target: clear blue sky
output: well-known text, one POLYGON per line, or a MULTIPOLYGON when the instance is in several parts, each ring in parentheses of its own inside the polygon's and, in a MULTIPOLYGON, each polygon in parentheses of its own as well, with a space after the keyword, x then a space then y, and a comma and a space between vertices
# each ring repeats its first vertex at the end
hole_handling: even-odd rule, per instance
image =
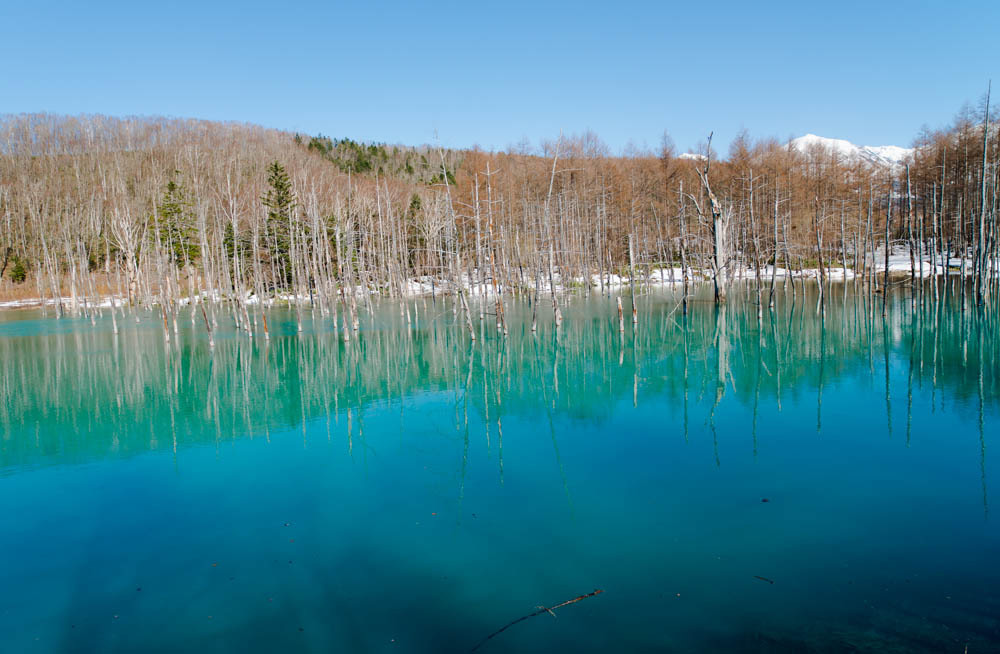
POLYGON ((978 102, 990 77, 1000 82, 1000 2, 983 0, 944 2, 663 2, 398 2, 372 3, 84 2, 0 0, 0 113, 47 112, 64 114, 163 115, 250 122, 305 133, 409 144, 433 142, 435 131, 444 145, 502 148, 526 138, 532 143, 591 128, 617 152, 629 142, 656 147, 665 128, 684 152, 714 130, 720 153, 742 127, 755 136, 790 137, 810 132, 866 144, 908 145, 921 125, 943 126, 966 101, 978 102))

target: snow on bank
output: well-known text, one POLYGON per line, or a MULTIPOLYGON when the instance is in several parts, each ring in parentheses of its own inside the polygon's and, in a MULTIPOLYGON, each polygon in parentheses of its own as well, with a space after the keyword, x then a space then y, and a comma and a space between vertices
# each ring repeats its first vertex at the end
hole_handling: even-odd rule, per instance
MULTIPOLYGON (((435 294, 454 294, 455 280, 433 278, 425 276, 407 280, 402 288, 404 297, 423 297, 435 294)), ((683 284, 683 271, 679 266, 652 268, 636 277, 636 284, 647 287, 677 287, 683 284)), ((502 294, 505 290, 498 280, 496 290, 492 278, 474 271, 472 275, 463 274, 458 277, 463 290, 470 298, 494 297, 498 289, 502 294)), ((953 257, 945 264, 941 258, 933 266, 929 256, 913 260, 914 273, 925 278, 949 273, 958 275, 963 261, 961 257, 953 257)), ((761 268, 760 277, 765 283, 772 278, 820 280, 819 268, 790 269, 768 265, 761 268)), ((56 298, 34 298, 0 301, 0 310, 62 305, 70 311, 74 306, 74 299, 70 297, 56 298)), ((594 289, 604 288, 620 290, 632 285, 629 276, 612 273, 596 273, 590 276, 589 286, 594 289)), ((87 297, 77 296, 75 306, 79 309, 121 307, 127 304, 127 298, 120 296, 87 297)), ((890 254, 888 268, 891 274, 910 274, 911 264, 909 251, 896 249, 890 254)), ((562 293, 587 287, 587 279, 583 277, 564 279, 556 272, 553 276, 555 292, 562 293)), ((280 294, 273 298, 263 298, 264 304, 270 306, 276 303, 307 304, 318 299, 307 294, 280 294)), ((852 280, 855 276, 853 269, 837 266, 825 268, 826 279, 830 281, 852 280)), ((730 282, 752 281, 756 279, 756 272, 752 267, 729 270, 730 282)), ((689 269, 689 283, 700 284, 713 281, 710 270, 689 269)), ((355 286, 355 296, 383 295, 383 289, 355 286)), ((884 252, 876 251, 874 270, 879 276, 885 272, 884 252)), ((536 286, 541 294, 549 294, 554 290, 547 279, 539 279, 536 286)), ((263 299, 249 292, 241 300, 248 305, 258 305, 263 299)), ((211 294, 211 300, 220 301, 237 297, 216 292, 211 294)), ((524 289, 534 289, 536 285, 534 278, 525 276, 523 285, 524 289)), ((971 259, 965 258, 965 275, 971 276, 973 267, 971 259)), ((195 297, 195 301, 209 300, 210 294, 204 291, 195 297)), ((185 297, 176 301, 181 306, 188 305, 193 299, 185 297)), ((991 263, 994 269, 1000 270, 1000 260, 991 263)))
MULTIPOLYGON (((65 306, 71 306, 73 302, 73 298, 68 296, 60 298, 28 298, 16 300, 4 301, 0 301, 0 309, 10 309, 36 307, 44 305, 47 306, 55 306, 61 302, 65 306)), ((80 308, 111 308, 113 299, 116 306, 122 306, 126 301, 126 299, 118 296, 103 296, 101 297, 77 297, 77 303, 80 308)))

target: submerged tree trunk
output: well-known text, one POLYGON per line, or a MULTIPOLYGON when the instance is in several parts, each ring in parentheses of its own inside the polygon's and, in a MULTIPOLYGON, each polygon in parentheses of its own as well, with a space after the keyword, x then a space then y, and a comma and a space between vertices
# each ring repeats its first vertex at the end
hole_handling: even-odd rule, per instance
POLYGON ((712 135, 710 134, 708 141, 706 164, 704 170, 697 170, 704 191, 708 199, 708 214, 703 210, 701 204, 696 201, 695 204, 702 219, 710 221, 712 242, 712 256, 711 265, 713 277, 715 303, 722 303, 726 301, 728 288, 728 265, 730 257, 730 247, 728 235, 732 211, 729 207, 724 208, 713 191, 710 182, 709 177, 711 158, 711 145, 712 135))

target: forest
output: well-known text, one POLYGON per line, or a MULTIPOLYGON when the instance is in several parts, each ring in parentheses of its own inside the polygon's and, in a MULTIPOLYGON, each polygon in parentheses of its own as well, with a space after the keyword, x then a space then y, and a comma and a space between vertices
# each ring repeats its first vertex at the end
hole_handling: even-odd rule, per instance
POLYGON ((548 294, 559 321, 558 291, 589 287, 602 292, 645 284, 656 274, 678 284, 712 281, 719 302, 734 281, 751 281, 760 308, 773 303, 778 272, 816 271, 821 289, 833 276, 850 277, 873 293, 889 282, 889 252, 908 254, 915 298, 948 291, 936 278, 951 269, 974 280, 970 299, 981 306, 998 292, 997 190, 1000 135, 988 98, 977 109, 967 105, 948 127, 917 134, 912 158, 899 166, 874 166, 819 147, 804 153, 776 140, 737 135, 724 157, 715 154, 710 134, 699 152, 681 156, 665 133, 659 148, 616 155, 593 133, 565 137, 513 152, 395 146, 296 134, 244 124, 175 119, 16 115, 0 119, 0 299, 51 298, 60 313, 79 313, 110 296, 112 306, 159 306, 165 320, 190 299, 234 299, 236 321, 250 330, 252 304, 300 298, 326 314, 357 326, 357 301, 373 293, 398 298, 419 292, 451 294, 472 322, 466 295, 487 294, 495 300, 498 328, 504 320, 503 296, 548 294), (926 289, 914 280, 933 273, 935 282, 926 289))

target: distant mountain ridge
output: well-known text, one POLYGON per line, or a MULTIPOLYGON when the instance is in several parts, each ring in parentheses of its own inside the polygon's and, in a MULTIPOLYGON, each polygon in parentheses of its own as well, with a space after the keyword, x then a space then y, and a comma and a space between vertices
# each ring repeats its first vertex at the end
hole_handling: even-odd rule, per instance
POLYGON ((903 165, 907 159, 911 157, 914 151, 912 148, 905 148, 893 145, 873 146, 858 146, 846 140, 829 138, 811 134, 806 134, 789 142, 790 147, 804 154, 808 154, 818 148, 834 152, 851 161, 862 161, 880 167, 897 167, 903 165))
MULTIPOLYGON (((809 155, 819 150, 835 153, 848 162, 855 161, 861 161, 877 167, 892 168, 900 167, 912 156, 914 149, 892 145, 874 146, 858 146, 846 140, 823 137, 811 133, 788 141, 788 147, 804 155, 809 155)), ((695 161, 702 161, 706 158, 704 154, 689 152, 678 155, 680 159, 695 161)))

